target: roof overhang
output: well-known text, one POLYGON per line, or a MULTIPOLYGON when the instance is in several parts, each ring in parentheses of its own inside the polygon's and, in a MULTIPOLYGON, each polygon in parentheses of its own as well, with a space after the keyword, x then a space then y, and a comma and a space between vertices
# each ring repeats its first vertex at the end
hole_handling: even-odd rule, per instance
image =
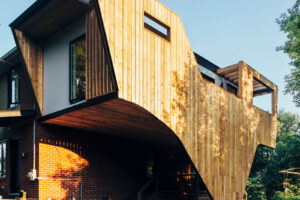
POLYGON ((83 3, 78 0, 43 0, 38 0, 14 21, 10 24, 11 28, 19 30, 37 39, 43 40, 64 27, 71 22, 77 18, 85 14, 89 6, 87 4, 83 3))
POLYGON ((179 145, 179 140, 171 130, 162 122, 148 111, 138 105, 116 97, 117 94, 110 94, 105 97, 101 97, 86 102, 80 105, 75 106, 41 118, 40 123, 45 124, 80 129, 105 134, 146 141, 159 144, 174 145, 179 145))

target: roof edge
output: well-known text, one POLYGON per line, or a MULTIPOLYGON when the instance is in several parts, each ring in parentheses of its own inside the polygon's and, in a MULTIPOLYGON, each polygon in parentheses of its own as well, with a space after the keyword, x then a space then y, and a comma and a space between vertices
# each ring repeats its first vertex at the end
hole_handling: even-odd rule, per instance
POLYGON ((50 0, 38 0, 35 2, 20 15, 9 25, 12 28, 17 28, 26 21, 37 11, 42 7, 46 5, 49 1, 50 0))
POLYGON ((16 53, 17 53, 17 47, 15 47, 13 48, 6 53, 1 57, 0 58, 2 60, 6 60, 7 59, 16 53))

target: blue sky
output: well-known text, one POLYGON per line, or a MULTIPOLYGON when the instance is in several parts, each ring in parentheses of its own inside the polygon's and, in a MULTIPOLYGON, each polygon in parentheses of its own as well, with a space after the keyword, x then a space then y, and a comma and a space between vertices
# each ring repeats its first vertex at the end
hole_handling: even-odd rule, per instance
MULTIPOLYGON (((284 85, 284 76, 289 73, 290 69, 288 56, 281 52, 275 51, 276 47, 282 44, 286 41, 285 35, 279 31, 279 27, 274 20, 294 4, 295 0, 214 0, 161 0, 161 2, 180 15, 194 51, 221 67, 224 67, 238 62, 242 60, 246 62, 252 67, 279 86, 279 107, 295 113, 300 113, 300 109, 295 107, 291 95, 283 95, 284 85)), ((34 2, 34 0, 12 0, 8 1, 0 1, 0 57, 15 46, 12 34, 8 26, 12 21, 34 2)), ((258 99, 255 103, 266 108, 270 103, 270 97, 258 99)))

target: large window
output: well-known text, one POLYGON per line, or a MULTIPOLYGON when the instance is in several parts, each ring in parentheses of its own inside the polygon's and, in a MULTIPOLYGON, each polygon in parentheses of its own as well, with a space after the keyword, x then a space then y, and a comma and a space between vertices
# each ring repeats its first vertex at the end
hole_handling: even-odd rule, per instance
POLYGON ((6 142, 2 142, 1 144, 0 142, 0 177, 5 177, 6 175, 6 142))
POLYGON ((70 102, 73 103, 80 101, 85 99, 85 95, 86 81, 85 77, 86 73, 85 68, 85 53, 86 49, 85 44, 85 35, 83 35, 71 42, 70 43, 70 102))
POLYGON ((8 107, 9 109, 13 109, 17 107, 18 106, 20 102, 19 87, 19 73, 17 69, 12 69, 9 74, 8 85, 9 96, 8 97, 8 107))

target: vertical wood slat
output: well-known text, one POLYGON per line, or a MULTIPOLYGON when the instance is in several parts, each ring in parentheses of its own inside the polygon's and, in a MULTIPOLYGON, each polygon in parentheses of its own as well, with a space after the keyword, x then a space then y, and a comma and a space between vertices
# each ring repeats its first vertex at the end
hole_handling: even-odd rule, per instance
MULTIPOLYGON (((240 98, 231 94, 219 87, 202 79, 197 62, 194 57, 193 52, 179 16, 156 0, 127 0, 117 3, 110 0, 98 0, 103 17, 110 48, 114 50, 112 54, 113 58, 113 66, 117 77, 120 98, 137 104, 150 112, 172 129, 176 136, 180 139, 212 196, 215 200, 222 199, 241 199, 243 195, 257 145, 262 144, 273 147, 275 146, 276 130, 276 109, 273 109, 275 114, 271 115, 251 105, 252 100, 251 75, 247 70, 242 73, 240 98), (171 33, 171 42, 165 40, 146 29, 141 22, 144 16, 144 11, 148 13, 170 27, 171 33), (123 47, 118 47, 121 43, 123 47)), ((273 95, 274 108, 277 108, 277 95, 273 95)))
POLYGON ((43 115, 43 83, 44 77, 43 79, 44 74, 43 65, 43 48, 41 43, 33 38, 26 35, 22 32, 18 30, 14 29, 13 28, 13 33, 17 43, 17 45, 21 52, 22 60, 23 60, 28 72, 29 77, 31 81, 32 85, 37 101, 40 110, 43 115))
POLYGON ((117 87, 113 80, 114 79, 113 75, 112 77, 113 71, 112 67, 109 61, 108 49, 105 45, 104 38, 105 40, 104 34, 103 36, 104 31, 100 32, 100 31, 99 21, 96 14, 95 8, 92 8, 86 15, 86 58, 87 62, 86 77, 86 98, 87 100, 107 94, 116 91, 117 87))

